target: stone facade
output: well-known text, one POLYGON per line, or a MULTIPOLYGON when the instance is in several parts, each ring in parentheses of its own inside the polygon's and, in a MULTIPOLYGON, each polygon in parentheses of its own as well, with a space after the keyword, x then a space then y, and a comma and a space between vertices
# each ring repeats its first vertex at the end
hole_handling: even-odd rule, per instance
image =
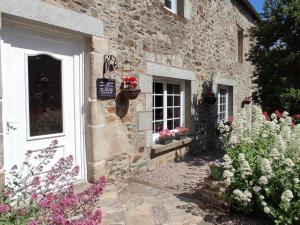
MULTIPOLYGON (((251 94, 251 83, 252 67, 249 62, 238 63, 237 44, 237 35, 238 29, 242 28, 245 34, 250 27, 254 26, 256 19, 250 11, 242 5, 241 1, 231 0, 205 0, 201 1, 191 0, 186 1, 185 9, 187 19, 172 13, 164 7, 164 0, 73 0, 40 0, 51 5, 81 13, 104 21, 104 37, 91 36, 87 37, 86 62, 87 73, 85 75, 86 88, 85 99, 86 124, 85 125, 88 179, 93 182, 99 175, 106 174, 112 178, 119 177, 131 171, 138 172, 152 167, 150 156, 152 143, 152 82, 157 76, 174 78, 184 80, 186 85, 186 126, 192 127, 199 122, 205 131, 207 141, 205 147, 213 147, 215 132, 215 107, 210 108, 203 103, 202 97, 205 81, 213 81, 213 84, 222 84, 222 80, 228 81, 234 88, 233 95, 235 112, 241 108, 242 100, 251 94), (123 62, 129 61, 139 80, 139 85, 142 91, 138 98, 127 102, 125 107, 128 111, 125 116, 120 116, 119 112, 124 106, 117 100, 99 101, 96 97, 96 79, 103 76, 103 59, 105 54, 111 54, 117 56, 119 69, 106 75, 117 80, 117 94, 121 83, 123 62)), ((244 53, 248 52, 250 46, 249 39, 245 36, 244 41, 244 53)))

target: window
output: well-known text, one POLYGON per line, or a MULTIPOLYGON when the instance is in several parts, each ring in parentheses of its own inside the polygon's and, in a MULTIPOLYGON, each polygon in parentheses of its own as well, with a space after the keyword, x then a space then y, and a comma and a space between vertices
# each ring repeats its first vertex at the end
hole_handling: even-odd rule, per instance
POLYGON ((219 85, 218 92, 218 121, 223 120, 227 121, 230 116, 232 116, 233 112, 233 106, 232 87, 223 85, 219 85))
POLYGON ((174 13, 177 13, 177 0, 165 0, 165 7, 174 13))
POLYGON ((243 44, 244 40, 244 37, 243 30, 239 28, 238 29, 238 61, 239 63, 243 63, 244 55, 244 42, 243 44))
POLYGON ((184 126, 184 109, 185 111, 184 102, 184 82, 164 82, 158 81, 153 83, 153 133, 156 134, 165 129, 173 130, 177 127, 184 126))

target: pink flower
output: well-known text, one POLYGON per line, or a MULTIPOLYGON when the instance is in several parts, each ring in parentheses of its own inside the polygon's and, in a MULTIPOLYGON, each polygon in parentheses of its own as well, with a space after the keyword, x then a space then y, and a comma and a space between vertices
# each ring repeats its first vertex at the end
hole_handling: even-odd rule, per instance
POLYGON ((26 225, 38 225, 38 223, 34 220, 30 222, 26 225))
POLYGON ((32 186, 36 187, 40 185, 41 181, 40 182, 40 177, 35 177, 32 181, 32 183, 31 181, 32 186))
POLYGON ((15 165, 10 169, 13 171, 18 169, 18 167, 19 166, 15 165))
POLYGON ((5 214, 9 212, 10 210, 10 206, 6 204, 1 204, 0 207, 0 212, 1 214, 5 214))

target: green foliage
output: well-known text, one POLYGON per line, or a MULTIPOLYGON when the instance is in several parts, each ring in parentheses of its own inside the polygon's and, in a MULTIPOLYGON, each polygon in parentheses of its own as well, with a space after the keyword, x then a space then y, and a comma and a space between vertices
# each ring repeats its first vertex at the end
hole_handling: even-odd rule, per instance
POLYGON ((289 89, 288 89, 280 95, 281 105, 282 103, 282 109, 288 111, 292 114, 299 114, 300 112, 300 89, 291 88, 289 89))
POLYGON ((293 225, 300 224, 300 145, 300 125, 294 126, 291 125, 292 117, 291 119, 285 111, 279 118, 274 114, 271 115, 272 121, 267 120, 262 114, 262 111, 257 107, 253 107, 252 125, 248 124, 245 112, 239 113, 234 120, 231 129, 223 124, 219 124, 227 154, 224 157, 226 168, 224 172, 224 177, 225 181, 230 187, 229 197, 231 206, 236 210, 248 213, 256 212, 260 212, 264 213, 278 225, 283 225, 288 224, 293 225))
POLYGON ((259 88, 258 89, 254 96, 257 101, 262 104, 264 111, 273 111, 277 109, 281 109, 280 95, 284 93, 288 89, 292 87, 298 89, 300 88, 300 0, 265 0, 264 11, 262 14, 262 21, 258 23, 258 25, 250 30, 250 38, 253 42, 247 59, 256 67, 254 75, 255 81, 259 88))

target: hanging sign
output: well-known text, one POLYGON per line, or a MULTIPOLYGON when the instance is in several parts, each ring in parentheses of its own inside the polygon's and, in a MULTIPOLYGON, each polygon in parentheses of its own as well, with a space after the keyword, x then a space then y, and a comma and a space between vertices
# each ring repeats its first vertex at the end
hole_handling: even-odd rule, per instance
POLYGON ((115 99, 116 97, 116 82, 114 79, 98 78, 97 81, 97 99, 104 100, 111 99, 115 99))

